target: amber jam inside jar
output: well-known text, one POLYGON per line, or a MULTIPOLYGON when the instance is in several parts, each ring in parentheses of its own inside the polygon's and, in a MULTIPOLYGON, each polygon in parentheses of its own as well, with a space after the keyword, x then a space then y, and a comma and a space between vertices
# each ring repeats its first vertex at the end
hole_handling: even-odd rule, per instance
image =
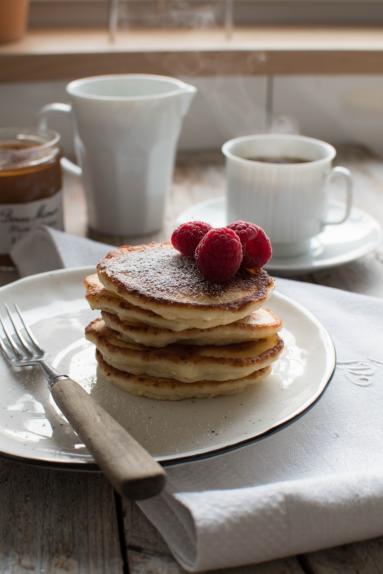
POLYGON ((16 128, 1 128, 0 133, 0 268, 12 267, 12 261, 9 254, 14 243, 37 225, 46 225, 59 229, 63 229, 62 187, 62 176, 60 162, 61 153, 59 145, 59 135, 54 131, 35 128, 22 129, 16 128))

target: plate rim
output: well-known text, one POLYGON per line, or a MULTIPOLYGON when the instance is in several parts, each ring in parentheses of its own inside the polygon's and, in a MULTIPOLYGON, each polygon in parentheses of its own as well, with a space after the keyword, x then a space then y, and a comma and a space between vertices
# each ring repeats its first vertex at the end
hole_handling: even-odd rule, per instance
MULTIPOLYGON (((164 467, 169 467, 209 459, 250 445, 289 426, 296 421, 313 407, 324 394, 334 376, 336 368, 336 349, 331 336, 318 318, 304 306, 285 295, 276 291, 274 295, 296 308, 313 322, 325 338, 326 353, 330 352, 329 365, 315 394, 308 399, 291 414, 279 421, 271 427, 261 433, 222 447, 215 448, 209 451, 163 459, 156 457, 157 461, 164 467)), ((32 458, 0 450, 0 458, 34 466, 38 466, 52 469, 85 472, 102 472, 95 461, 56 461, 46 457, 32 458)), ((43 280, 48 277, 59 275, 74 275, 82 273, 86 274, 95 270, 95 265, 88 266, 77 266, 72 268, 52 270, 22 278, 0 287, 0 295, 6 290, 18 285, 43 280)))
MULTIPOLYGON (((365 242, 351 252, 347 252, 337 258, 333 257, 328 257, 317 264, 308 265, 304 263, 293 264, 288 263, 289 259, 284 260, 279 258, 275 262, 271 261, 265 268, 272 273, 277 273, 279 272, 291 274, 297 273, 299 274, 315 272, 341 266, 359 259, 376 249, 383 239, 383 229, 379 223, 370 213, 359 207, 353 206, 351 213, 359 214, 371 224, 371 233, 376 233, 376 237, 375 241, 370 240, 365 242)), ((225 194, 221 196, 202 201, 193 206, 182 211, 176 218, 177 223, 180 223, 184 214, 195 209, 199 206, 223 202, 225 201, 225 194)))

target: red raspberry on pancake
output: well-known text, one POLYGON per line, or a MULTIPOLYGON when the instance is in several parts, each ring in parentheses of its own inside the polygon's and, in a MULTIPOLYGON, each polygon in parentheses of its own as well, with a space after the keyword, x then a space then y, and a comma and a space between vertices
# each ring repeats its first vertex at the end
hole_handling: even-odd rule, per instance
POLYGON ((242 264, 242 247, 240 239, 237 234, 233 230, 226 228, 217 228, 209 230, 204 236, 198 245, 195 252, 196 265, 204 277, 210 281, 217 283, 223 283, 233 278, 242 264))
POLYGON ((193 257, 197 246, 206 233, 213 228, 208 223, 200 221, 192 221, 179 225, 174 231, 171 237, 171 242, 174 248, 182 254, 186 256, 193 257))
POLYGON ((238 220, 228 225, 229 228, 236 232, 241 241, 243 252, 243 257, 242 266, 246 268, 259 267, 263 267, 269 260, 271 258, 272 252, 271 242, 263 229, 255 224, 242 220, 238 220))

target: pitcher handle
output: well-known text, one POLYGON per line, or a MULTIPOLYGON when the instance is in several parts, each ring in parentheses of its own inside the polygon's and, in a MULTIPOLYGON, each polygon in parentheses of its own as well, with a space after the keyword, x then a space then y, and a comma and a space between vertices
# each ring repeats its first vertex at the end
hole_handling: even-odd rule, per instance
MULTIPOLYGON (((39 128, 44 129, 48 129, 48 117, 50 113, 54 112, 67 114, 67 115, 72 113, 72 108, 70 104, 56 102, 56 103, 47 104, 39 111, 38 116, 38 124, 39 128)), ((82 177, 82 171, 80 166, 70 160, 66 157, 61 157, 61 165, 64 170, 69 173, 77 177, 82 177)))

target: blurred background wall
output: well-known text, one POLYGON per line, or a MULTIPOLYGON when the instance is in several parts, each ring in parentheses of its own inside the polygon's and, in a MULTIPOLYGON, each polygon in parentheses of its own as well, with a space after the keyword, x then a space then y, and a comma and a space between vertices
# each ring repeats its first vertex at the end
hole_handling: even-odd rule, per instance
MULTIPOLYGON (((183 78, 198 87, 198 94, 184 123, 180 141, 180 149, 204 149, 219 148, 225 140, 242 134, 265 131, 269 112, 273 113, 273 131, 294 131, 327 140, 335 144, 348 142, 366 145, 378 154, 383 156, 383 73, 382 76, 284 76, 273 78, 271 105, 267 95, 267 81, 265 77, 199 77, 183 78)), ((57 101, 67 101, 65 89, 66 82, 54 82, 0 84, 0 126, 16 125, 27 126, 36 123, 38 110, 47 103, 57 101)), ((52 119, 52 126, 62 132, 64 147, 71 150, 71 127, 65 119, 58 116, 52 119)))

